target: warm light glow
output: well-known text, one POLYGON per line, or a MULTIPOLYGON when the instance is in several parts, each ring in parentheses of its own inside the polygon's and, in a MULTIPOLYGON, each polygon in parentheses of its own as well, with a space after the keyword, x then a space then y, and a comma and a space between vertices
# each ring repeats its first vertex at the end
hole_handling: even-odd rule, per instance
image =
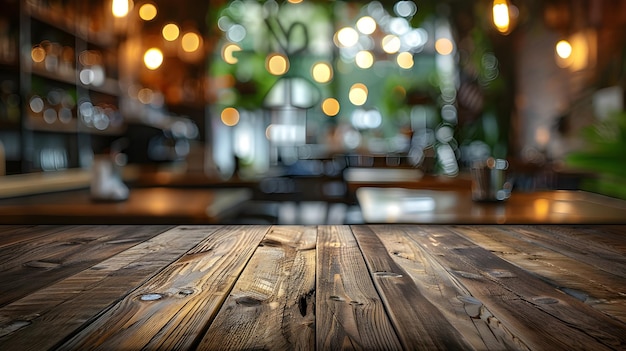
POLYGON ((151 70, 154 70, 160 67, 163 61, 163 54, 159 49, 155 48, 150 48, 152 49, 147 50, 144 55, 144 62, 147 68, 151 70))
POLYGON ((401 42, 400 38, 395 35, 386 35, 382 40, 382 47, 385 52, 389 54, 393 54, 399 51, 401 46, 401 42))
POLYGON ((151 103, 154 96, 154 92, 151 89, 147 88, 143 88, 139 90, 137 94, 137 98, 141 103, 145 104, 149 104, 151 103))
POLYGON ((111 10, 112 8, 112 13, 114 16, 119 18, 124 17, 129 13, 131 6, 131 1, 127 0, 113 0, 112 3, 111 10))
POLYGON ((340 109, 340 105, 338 101, 336 99, 332 98, 328 98, 323 101, 322 106, 322 110, 326 115, 331 117, 335 116, 339 113, 340 109))
POLYGON ((175 24, 173 23, 169 23, 164 26, 162 30, 162 35, 165 40, 169 41, 173 41, 177 39, 179 37, 180 31, 179 27, 175 24))
POLYGON ((289 3, 296 4, 300 3, 304 0, 288 0, 289 3))
POLYGON ((36 46, 32 48, 31 53, 31 57, 34 62, 40 63, 44 61, 46 56, 46 54, 45 49, 40 46, 36 46))
POLYGON ((367 100, 368 96, 368 90, 366 86, 364 84, 360 83, 355 83, 351 88, 349 92, 349 99, 351 103, 357 106, 360 106, 365 104, 367 100))
POLYGON ((509 7, 507 0, 493 0, 493 22, 497 30, 502 33, 508 33, 510 28, 510 24, 509 7))
POLYGON ((200 47, 202 40, 200 36, 197 33, 193 32, 188 32, 183 35, 183 36, 181 40, 181 44, 182 48, 185 52, 193 52, 197 51, 200 47))
POLYGON ((368 16, 364 16, 359 19, 356 24, 357 29, 362 33, 367 35, 371 34, 375 31, 377 26, 376 22, 372 17, 368 16))
POLYGON ((155 5, 151 3, 146 3, 141 6, 139 10, 139 15, 141 19, 145 21, 149 21, 155 18, 157 14, 157 9, 155 5))
POLYGON ((572 53, 572 47, 570 43, 566 40, 560 40, 556 45, 556 52, 559 57, 563 59, 566 59, 570 57, 572 53))
POLYGON ((439 38, 435 43, 435 48, 437 52, 441 55, 450 55, 453 51, 454 46, 451 40, 446 38, 439 38))
POLYGON ((230 107, 228 107, 223 110, 221 114, 221 121, 227 126, 234 126, 238 124, 240 118, 238 110, 234 108, 230 107))
POLYGON ((336 37, 339 45, 345 47, 350 47, 354 46, 358 42, 359 36, 358 32, 354 28, 348 27, 344 27, 337 32, 336 37))
POLYGON ((550 207, 550 202, 548 199, 540 198, 535 200, 534 201, 534 209, 535 215, 537 219, 545 219, 549 213, 550 207))
POLYGON ((284 74, 288 71, 289 67, 289 63, 288 59, 284 55, 278 54, 273 54, 267 57, 266 64, 266 68, 268 72, 274 75, 280 75, 284 74))
POLYGON ((403 53, 399 53, 396 59, 397 63, 401 68, 405 69, 409 69, 413 67, 414 63, 413 56, 411 53, 407 52, 401 52, 403 53))
POLYGON ((312 76, 315 81, 319 83, 326 83, 331 80, 333 76, 333 72, 331 67, 329 63, 323 62, 318 62, 313 66, 312 71, 312 76))
POLYGON ((237 52, 242 50, 238 45, 234 44, 228 44, 223 47, 222 52, 222 57, 225 62, 230 64, 234 64, 238 62, 238 59, 234 56, 234 52, 237 52))
POLYGON ((367 51, 361 51, 356 54, 355 58, 355 62, 357 66, 363 69, 365 69, 369 68, 373 65, 374 61, 374 58, 371 52, 367 51))

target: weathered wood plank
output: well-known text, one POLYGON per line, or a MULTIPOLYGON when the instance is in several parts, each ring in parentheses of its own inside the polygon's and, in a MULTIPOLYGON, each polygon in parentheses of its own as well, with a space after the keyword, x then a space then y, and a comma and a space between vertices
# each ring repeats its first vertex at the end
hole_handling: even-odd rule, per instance
POLYGON ((611 226, 607 225, 603 226, 553 226, 543 225, 538 227, 543 231, 555 236, 555 237, 573 239, 579 243, 587 245, 592 245, 599 254, 605 256, 602 252, 609 252, 613 258, 615 254, 622 257, 621 263, 626 263, 625 255, 626 257, 626 242, 623 240, 626 235, 626 226, 611 226))
MULTIPOLYGON (((218 227, 186 227, 182 226, 165 232, 99 263, 81 272, 26 296, 0 309, 0 350, 46 350, 61 342, 82 327, 84 323, 90 320, 131 292, 139 285, 177 259, 215 231, 218 227)), ((161 227, 149 226, 158 234, 161 227)))
POLYGON ((136 350, 141 349, 186 350, 195 347, 231 290, 246 264, 269 228, 265 226, 223 226, 180 258, 166 267, 160 272, 98 317, 70 340, 60 346, 61 350, 91 349, 98 348, 105 350, 114 349, 136 350))
MULTIPOLYGON (((489 323, 487 310, 479 301, 472 297, 469 291, 435 259, 432 255, 404 233, 402 229, 396 226, 381 226, 377 225, 369 227, 378 237, 385 247, 371 251, 376 255, 387 254, 405 271, 419 290, 420 294, 430 302, 475 350, 501 350, 528 349, 509 336, 510 332, 503 329, 500 325, 489 323)), ((404 300, 405 294, 389 303, 394 307, 394 302, 404 300)), ((414 312, 402 317, 412 321, 414 317, 414 312)), ((360 234, 355 235, 360 242, 360 234)), ((355 227, 355 234, 360 230, 355 227)), ((368 256, 363 247, 364 255, 368 256)), ((403 309, 406 304, 400 304, 403 309)), ((412 322, 403 325, 413 325, 412 322)), ((414 293, 407 292, 407 296, 414 293)), ((422 315, 421 311, 417 315, 422 315)))
MULTIPOLYGON (((449 229, 461 235, 507 261, 540 277, 555 288, 573 296, 591 306, 626 323, 626 298, 624 294, 625 283, 619 284, 624 279, 590 265, 586 262, 572 258, 563 254, 562 250, 556 251, 537 245, 521 236, 514 226, 450 226, 449 229)), ((578 227, 571 227, 567 232, 580 239, 587 238, 589 236, 578 233, 578 227)), ((561 230, 556 228, 548 227, 550 231, 561 230)), ((587 241, 591 247, 591 242, 587 241)))
POLYGON ((13 245, 18 245, 25 241, 35 240, 43 236, 60 231, 67 230, 67 226, 47 226, 41 225, 37 226, 15 225, 0 225, 0 248, 13 245))
POLYGON ((555 289, 535 276, 501 259, 492 253, 472 243, 442 226, 405 227, 407 233, 429 251, 462 282, 472 295, 487 307, 502 324, 531 349, 569 350, 576 349, 618 349, 626 347, 626 325, 597 311, 578 300, 555 289))
POLYGON ((152 237, 167 229, 167 226, 78 226, 69 227, 65 230, 49 232, 49 235, 34 237, 30 240, 23 241, 16 245, 4 246, 0 252, 0 307, 41 288, 77 273, 134 245, 152 237))
POLYGON ((593 241, 581 240, 570 234, 563 231, 565 227, 539 226, 525 227, 527 226, 515 226, 506 228, 511 231, 511 235, 519 235, 522 239, 527 240, 537 246, 555 251, 586 264, 594 266, 598 271, 605 271, 622 278, 626 278, 626 256, 604 245, 599 245, 593 241))
POLYGON ((583 242, 589 242, 604 249, 612 251, 626 257, 626 240, 623 239, 626 237, 626 226, 622 225, 594 225, 558 226, 544 226, 541 227, 552 232, 559 232, 564 233, 567 237, 571 237, 583 242))
POLYGON ((313 350, 315 346, 315 277, 316 241, 317 231, 315 227, 274 226, 266 235, 237 282, 233 290, 200 343, 197 350, 313 350))
MULTIPOLYGON (((469 344, 444 316, 438 308, 426 299, 408 275, 390 256, 380 239, 373 230, 366 226, 353 226, 352 230, 364 257, 375 285, 383 301, 404 349, 409 350, 418 350, 422 349, 433 350, 465 350, 470 348, 469 344)), ((385 235, 385 230, 380 230, 378 235, 385 235)))
POLYGON ((360 349, 365 350, 401 350, 402 346, 387 315, 383 304, 374 286, 369 272, 350 228, 346 226, 320 226, 318 232, 316 281, 316 346, 318 350, 360 349))

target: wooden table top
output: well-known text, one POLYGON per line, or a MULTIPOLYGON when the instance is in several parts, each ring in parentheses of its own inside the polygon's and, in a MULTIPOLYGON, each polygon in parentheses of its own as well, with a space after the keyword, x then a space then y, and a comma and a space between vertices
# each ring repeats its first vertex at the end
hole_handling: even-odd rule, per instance
POLYGON ((433 190, 397 188, 361 187, 355 192, 366 223, 412 223, 445 224, 612 224, 626 224, 626 201, 590 192, 564 190, 525 192, 513 192, 510 198, 501 202, 474 202, 471 197, 471 190, 467 188, 433 190))
POLYGON ((626 350, 626 226, 516 225, 228 226, 38 226, 0 225, 0 350, 261 350, 324 350, 347 349, 382 350, 424 350, 443 349, 466 350, 626 350))
POLYGON ((7 224, 214 224, 220 222, 229 212, 252 197, 252 190, 243 188, 230 188, 220 189, 152 187, 148 188, 132 188, 128 200, 117 202, 99 202, 91 200, 89 189, 83 189, 4 199, 0 199, 0 223, 7 224))

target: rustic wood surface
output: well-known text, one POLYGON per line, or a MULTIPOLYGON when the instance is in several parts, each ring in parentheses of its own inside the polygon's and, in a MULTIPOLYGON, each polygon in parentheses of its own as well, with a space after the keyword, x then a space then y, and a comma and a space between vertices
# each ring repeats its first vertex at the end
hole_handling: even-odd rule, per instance
POLYGON ((274 226, 185 225, 181 226, 10 226, 0 226, 0 350, 327 350, 332 349, 399 350, 626 350, 626 225, 444 225, 274 226))

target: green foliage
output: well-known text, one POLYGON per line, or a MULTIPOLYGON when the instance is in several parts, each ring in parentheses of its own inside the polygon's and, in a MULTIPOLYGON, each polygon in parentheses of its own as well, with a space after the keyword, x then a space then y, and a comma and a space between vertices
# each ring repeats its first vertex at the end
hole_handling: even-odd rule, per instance
POLYGON ((584 187, 588 190, 626 199, 626 112, 612 114, 605 119, 583 129, 582 136, 586 142, 585 149, 570 153, 565 160, 567 165, 577 169, 585 170, 597 175, 597 177, 585 180, 584 187))

